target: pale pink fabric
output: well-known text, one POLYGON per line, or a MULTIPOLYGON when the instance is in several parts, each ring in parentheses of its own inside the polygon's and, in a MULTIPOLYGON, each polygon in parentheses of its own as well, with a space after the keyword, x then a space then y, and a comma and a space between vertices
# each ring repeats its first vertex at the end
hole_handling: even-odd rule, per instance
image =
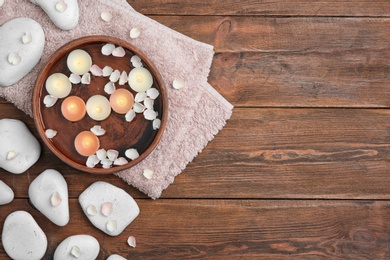
POLYGON ((0 24, 17 17, 29 17, 40 23, 45 31, 46 41, 44 52, 40 62, 32 71, 15 85, 5 88, 0 88, 0 95, 16 105, 20 109, 31 116, 31 99, 33 84, 38 73, 51 54, 60 47, 71 40, 88 35, 109 35, 128 41, 142 50, 154 63, 161 74, 168 90, 169 108, 167 126, 161 141, 155 150, 143 161, 131 169, 116 173, 120 177, 127 182, 153 198, 158 198, 164 189, 173 182, 175 177, 183 171, 187 165, 225 125, 226 120, 230 118, 233 106, 228 102, 207 83, 208 76, 214 53, 212 46, 196 41, 160 24, 153 20, 134 11, 125 0, 85 0, 79 1, 80 11, 80 18, 79 25, 71 31, 63 31, 55 27, 48 17, 40 8, 26 0, 6 0, 4 4, 0 9, 0 24), (129 30, 134 27, 142 28, 142 34, 138 39, 129 38, 129 30), (183 79, 186 87, 179 91, 171 87, 174 79, 183 79), (100 14, 104 11, 112 13, 114 18, 109 22, 101 21, 100 14), (144 169, 150 169, 154 171, 154 177, 148 181, 142 174, 144 169))

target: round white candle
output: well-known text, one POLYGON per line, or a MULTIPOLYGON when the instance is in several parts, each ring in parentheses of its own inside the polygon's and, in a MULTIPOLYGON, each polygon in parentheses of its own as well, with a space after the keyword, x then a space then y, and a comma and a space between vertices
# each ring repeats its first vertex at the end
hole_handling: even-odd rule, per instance
POLYGON ((137 92, 143 92, 150 88, 152 86, 153 82, 153 78, 151 74, 147 69, 142 67, 138 67, 131 70, 128 76, 128 83, 131 89, 132 89, 137 92))
POLYGON ((86 106, 87 114, 93 119, 97 121, 101 121, 106 119, 110 114, 111 112, 111 108, 109 100, 105 97, 101 95, 94 95, 87 100, 86 106))
POLYGON ((61 73, 54 73, 47 78, 45 85, 47 92, 51 95, 58 98, 63 98, 69 95, 71 91, 72 87, 72 85, 68 77, 65 75, 61 73))
POLYGON ((68 56, 67 61, 67 65, 70 71, 75 74, 80 75, 87 73, 90 69, 92 65, 92 59, 90 55, 85 51, 80 49, 76 49, 71 52, 68 56))

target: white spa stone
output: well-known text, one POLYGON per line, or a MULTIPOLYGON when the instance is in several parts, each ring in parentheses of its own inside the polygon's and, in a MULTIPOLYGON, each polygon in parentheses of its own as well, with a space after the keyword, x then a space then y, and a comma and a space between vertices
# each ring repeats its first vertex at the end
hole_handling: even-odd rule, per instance
POLYGON ((98 181, 89 186, 79 197, 79 202, 85 214, 94 226, 109 235, 114 236, 121 234, 124 229, 138 216, 140 211, 138 206, 134 199, 126 192, 124 190, 106 182, 98 181), (101 206, 107 202, 111 202, 113 210, 111 214, 105 217, 101 212, 101 206), (94 205, 99 212, 95 215, 91 215, 87 213, 87 210, 90 205, 94 205))
POLYGON ((0 179, 0 205, 4 205, 10 203, 14 198, 14 193, 12 189, 6 184, 2 181, 0 179))
POLYGON ((3 24, 0 28, 0 86, 6 87, 12 85, 21 79, 33 69, 40 59, 45 45, 45 36, 42 27, 35 21, 29 18, 15 18, 3 24), (23 41, 24 35, 27 33, 31 34, 31 41, 26 44, 23 41), (9 60, 11 56, 20 57, 20 61, 15 64, 15 58, 11 59, 15 65, 11 64, 9 60))
POLYGON ((89 235, 75 235, 68 237, 59 244, 55 251, 53 259, 56 260, 87 260, 96 259, 100 251, 99 242, 93 237, 89 235))
POLYGON ((57 171, 52 169, 48 169, 43 172, 30 184, 28 192, 30 200, 35 207, 51 221, 55 224, 59 226, 65 226, 69 221, 68 189, 67 184, 65 180, 61 174, 57 171))
POLYGON ((64 10, 56 4, 62 4, 62 0, 29 0, 33 3, 41 7, 48 16, 57 27, 63 30, 70 30, 76 27, 78 23, 79 19, 79 8, 77 0, 68 0, 64 1, 66 4, 66 9, 64 10))
POLYGON ((112 254, 114 255, 110 255, 107 259, 108 260, 125 260, 127 259, 117 254, 112 254))
POLYGON ((39 157, 41 152, 41 148, 39 143, 37 139, 33 136, 27 127, 22 121, 13 119, 0 119, 0 167, 7 171, 15 174, 19 174, 24 172, 28 169, 37 161, 39 157))
POLYGON ((38 225, 34 219, 28 212, 24 211, 16 211, 7 216, 4 222, 2 234, 2 242, 5 252, 13 259, 19 259, 30 260, 41 259, 44 255, 46 251, 47 247, 47 238, 45 234, 42 230, 38 225))

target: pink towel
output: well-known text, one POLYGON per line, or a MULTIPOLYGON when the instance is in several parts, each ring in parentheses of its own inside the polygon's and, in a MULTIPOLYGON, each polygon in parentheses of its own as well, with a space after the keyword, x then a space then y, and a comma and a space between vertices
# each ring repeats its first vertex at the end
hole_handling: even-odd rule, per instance
POLYGON ((133 10, 126 0, 87 0, 79 1, 80 13, 79 25, 71 31, 63 31, 57 28, 40 8, 26 0, 6 1, 0 9, 0 24, 17 17, 29 17, 40 23, 45 32, 46 39, 45 48, 41 60, 35 68, 21 80, 12 86, 0 89, 0 95, 31 116, 31 99, 33 86, 37 75, 51 54, 63 45, 74 39, 90 35, 108 35, 126 40, 140 49, 150 58, 160 72, 168 91, 169 106, 167 127, 160 142, 154 151, 144 160, 130 169, 116 173, 119 177, 140 190, 152 198, 158 198, 164 189, 168 187, 174 180, 194 158, 223 127, 231 115, 233 106, 218 93, 207 82, 208 76, 214 53, 213 46, 196 41, 165 26, 133 10), (129 33, 132 27, 137 27, 143 30, 139 38, 131 39, 129 33), (185 81, 185 87, 178 91, 172 87, 172 82, 176 79, 181 79, 185 81), (113 19, 106 23, 100 18, 101 12, 108 12, 113 15, 113 19), (143 176, 144 169, 150 169, 155 173, 150 181, 143 176))

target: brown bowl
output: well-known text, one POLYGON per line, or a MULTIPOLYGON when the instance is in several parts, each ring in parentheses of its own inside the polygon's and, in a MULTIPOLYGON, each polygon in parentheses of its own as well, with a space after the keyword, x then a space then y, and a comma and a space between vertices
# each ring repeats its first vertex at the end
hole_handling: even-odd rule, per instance
MULTIPOLYGON (((117 172, 132 167, 148 156, 157 145, 161 138, 166 125, 168 107, 167 93, 161 77, 156 68, 146 55, 128 42, 108 36, 90 36, 77 39, 68 43, 55 52, 50 58, 39 74, 36 81, 32 99, 33 114, 38 133, 50 150, 65 163, 79 170, 97 174, 103 174, 117 172), (87 115, 79 122, 70 122, 61 115, 61 105, 64 99, 59 99, 53 107, 47 108, 43 103, 44 96, 48 95, 45 85, 46 79, 53 73, 60 72, 68 76, 71 74, 66 64, 67 54, 76 49, 83 49, 91 55, 93 63, 102 68, 108 66, 128 73, 133 68, 130 58, 134 55, 138 55, 141 59, 144 67, 150 71, 154 80, 152 87, 158 89, 160 94, 155 100, 154 109, 158 114, 161 124, 159 129, 153 131, 152 121, 146 120, 141 113, 131 122, 126 122, 124 114, 118 114, 113 111, 107 119, 98 122, 92 119, 87 115), (99 137, 100 147, 107 150, 112 149, 119 151, 119 157, 124 157, 129 161, 127 164, 106 169, 99 164, 92 168, 86 166, 87 157, 79 155, 74 147, 74 139, 79 132, 87 130, 96 125, 101 125, 107 133, 99 137), (125 48, 126 54, 123 58, 101 55, 101 47, 108 42, 125 48), (140 156, 134 160, 127 159, 124 152, 130 148, 136 148, 140 156), (45 133, 47 129, 57 130, 57 135, 51 139, 47 138, 45 133)), ((104 87, 109 78, 91 76, 91 82, 88 86, 81 84, 73 85, 70 95, 77 95, 86 102, 90 96, 98 94, 109 97, 104 91, 104 87)), ((115 84, 117 88, 125 88, 134 94, 137 94, 126 84, 122 86, 115 84)))

